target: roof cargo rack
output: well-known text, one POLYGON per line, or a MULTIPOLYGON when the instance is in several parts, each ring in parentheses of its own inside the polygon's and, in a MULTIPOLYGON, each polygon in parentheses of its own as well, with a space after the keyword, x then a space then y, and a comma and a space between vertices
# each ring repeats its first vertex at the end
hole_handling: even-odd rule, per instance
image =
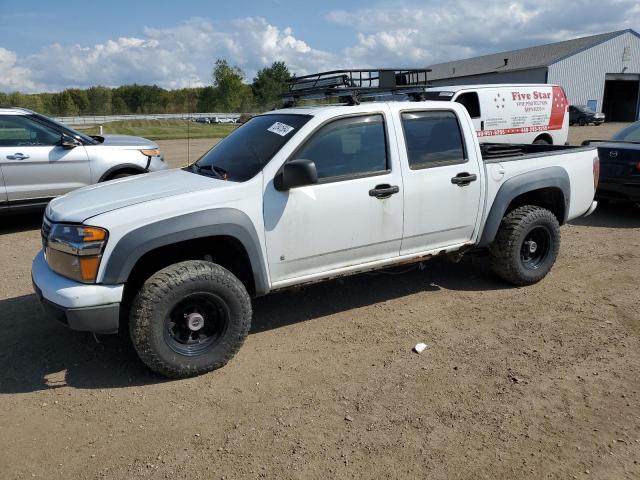
POLYGON ((431 69, 356 69, 354 70, 336 70, 295 77, 289 83, 289 90, 281 96, 286 106, 292 106, 297 101, 303 99, 319 99, 335 97, 345 99, 351 105, 359 103, 359 99, 363 97, 375 97, 395 95, 407 95, 416 100, 421 100, 428 85, 427 76, 431 69))

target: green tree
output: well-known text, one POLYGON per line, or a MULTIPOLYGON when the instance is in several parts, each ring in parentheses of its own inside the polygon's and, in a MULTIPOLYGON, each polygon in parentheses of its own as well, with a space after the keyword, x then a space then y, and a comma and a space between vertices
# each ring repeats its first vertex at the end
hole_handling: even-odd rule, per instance
POLYGON ((111 109, 113 114, 120 115, 130 113, 128 109, 127 105, 123 98, 119 96, 117 96, 113 98, 112 103, 112 107, 111 109))
POLYGON ((109 88, 101 86, 94 86, 87 89, 88 109, 88 115, 107 115, 111 114, 112 102, 112 90, 109 88))
POLYGON ((55 104, 55 114, 59 116, 75 116, 79 114, 79 110, 77 105, 75 103, 72 94, 67 90, 55 95, 54 106, 55 104))
POLYGON ((256 101, 259 107, 266 108, 272 108, 279 103, 279 95, 287 91, 289 79, 291 81, 292 76, 285 62, 279 61, 274 63, 269 67, 263 68, 257 74, 253 81, 251 88, 256 101))
POLYGON ((243 79, 244 75, 241 69, 236 66, 231 67, 225 59, 218 59, 215 63, 213 74, 213 83, 216 90, 216 95, 218 99, 217 104, 221 110, 229 112, 240 111, 247 98, 251 98, 252 94, 249 86, 243 83, 243 79))
POLYGON ((80 115, 86 115, 89 113, 88 110, 89 104, 87 92, 86 90, 76 89, 67 89, 66 91, 70 94, 73 99, 73 103, 77 106, 77 109, 80 115))

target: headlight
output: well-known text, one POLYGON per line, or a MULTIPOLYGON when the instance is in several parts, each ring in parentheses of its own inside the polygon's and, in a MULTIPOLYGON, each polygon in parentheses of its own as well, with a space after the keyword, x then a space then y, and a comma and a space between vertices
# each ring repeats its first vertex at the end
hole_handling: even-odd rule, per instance
POLYGON ((144 154, 146 156, 151 157, 160 156, 160 150, 158 149, 144 149, 139 151, 144 154))
POLYGON ((85 283, 91 283, 95 282, 102 254, 107 241, 108 233, 104 228, 78 225, 54 224, 44 242, 46 260, 52 270, 68 278, 85 283))

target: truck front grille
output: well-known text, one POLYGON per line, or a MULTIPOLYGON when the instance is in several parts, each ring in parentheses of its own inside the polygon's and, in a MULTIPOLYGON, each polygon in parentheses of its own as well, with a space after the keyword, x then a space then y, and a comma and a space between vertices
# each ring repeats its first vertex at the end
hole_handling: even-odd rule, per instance
POLYGON ((43 221, 41 231, 41 233, 43 249, 46 249, 48 241, 48 239, 52 226, 50 221, 45 217, 43 217, 43 221))

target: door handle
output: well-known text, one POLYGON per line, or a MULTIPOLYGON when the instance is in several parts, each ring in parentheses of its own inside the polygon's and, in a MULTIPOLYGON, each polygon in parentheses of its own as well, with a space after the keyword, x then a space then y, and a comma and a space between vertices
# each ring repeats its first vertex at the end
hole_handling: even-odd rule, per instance
POLYGON ((460 186, 460 187, 468 185, 472 182, 477 180, 477 174, 470 174, 467 172, 463 172, 456 175, 456 176, 451 178, 451 183, 460 186))
POLYGON ((378 198, 379 199, 384 199, 389 197, 394 194, 399 193, 400 190, 398 186, 392 186, 388 184, 380 184, 374 188, 369 191, 369 196, 378 198))
POLYGON ((7 155, 6 158, 10 160, 22 160, 30 158, 28 155, 25 155, 21 153, 16 153, 13 155, 7 155))

